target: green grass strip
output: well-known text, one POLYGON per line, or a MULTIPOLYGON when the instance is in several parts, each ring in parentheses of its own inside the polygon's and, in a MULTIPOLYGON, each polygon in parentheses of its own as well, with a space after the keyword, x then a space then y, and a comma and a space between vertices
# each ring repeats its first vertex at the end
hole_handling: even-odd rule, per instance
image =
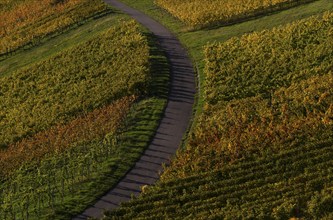
POLYGON ((1 219, 25 218, 29 215, 29 219, 67 219, 81 212, 107 191, 121 179, 124 175, 136 162, 148 145, 156 130, 165 107, 168 90, 169 70, 167 60, 162 52, 156 46, 155 40, 151 34, 146 32, 150 47, 150 60, 151 66, 150 70, 152 74, 151 91, 147 96, 133 106, 121 130, 106 136, 103 142, 93 142, 87 145, 74 147, 62 154, 52 155, 34 166, 30 164, 23 167, 10 179, 2 184, 2 193, 3 202, 0 207, 1 219))

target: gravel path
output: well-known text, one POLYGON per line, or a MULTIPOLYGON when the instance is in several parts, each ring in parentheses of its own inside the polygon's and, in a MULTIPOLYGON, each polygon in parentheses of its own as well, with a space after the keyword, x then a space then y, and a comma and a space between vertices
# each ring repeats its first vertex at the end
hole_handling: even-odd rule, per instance
POLYGON ((166 53, 171 65, 171 86, 165 113, 150 145, 135 165, 118 184, 101 198, 92 206, 85 210, 82 214, 75 217, 74 220, 85 219, 90 217, 101 218, 105 210, 111 210, 119 206, 120 202, 128 201, 132 195, 137 196, 140 192, 142 186, 152 184, 157 180, 162 169, 162 163, 169 163, 169 159, 173 156, 180 145, 184 134, 189 125, 190 119, 192 115, 192 109, 194 101, 195 89, 195 76, 191 62, 187 55, 187 53, 175 36, 167 29, 157 22, 144 14, 121 3, 115 0, 105 0, 105 2, 129 15, 146 27, 156 36, 161 47, 166 53))

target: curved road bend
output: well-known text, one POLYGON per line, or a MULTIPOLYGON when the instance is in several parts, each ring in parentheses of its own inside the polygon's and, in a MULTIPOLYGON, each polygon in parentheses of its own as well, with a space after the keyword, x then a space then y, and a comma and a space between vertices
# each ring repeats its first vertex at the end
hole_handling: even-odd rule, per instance
POLYGON ((187 55, 187 53, 175 36, 166 28, 154 20, 144 14, 125 5, 115 0, 105 0, 105 2, 131 16, 140 23, 151 31, 156 36, 161 47, 166 53, 171 66, 171 86, 167 104, 164 115, 150 145, 149 146, 135 165, 115 187, 108 192, 92 206, 88 208, 81 214, 75 217, 74 220, 86 219, 90 217, 101 218, 105 210, 111 210, 119 206, 120 203, 130 200, 132 193, 135 197, 139 194, 143 185, 151 185, 159 178, 159 174, 162 170, 162 163, 168 164, 171 156, 175 154, 189 125, 190 119, 192 115, 192 108, 194 103, 195 87, 195 76, 191 62, 187 55))

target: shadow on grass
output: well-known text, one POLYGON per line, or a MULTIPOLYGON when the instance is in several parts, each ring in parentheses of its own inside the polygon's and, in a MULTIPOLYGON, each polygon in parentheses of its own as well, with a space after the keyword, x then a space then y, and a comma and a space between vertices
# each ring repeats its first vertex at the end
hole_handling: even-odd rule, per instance
POLYGON ((151 33, 147 32, 143 34, 145 35, 145 36, 148 40, 148 44, 150 48, 150 58, 149 63, 151 64, 150 69, 152 79, 149 90, 150 92, 149 96, 153 96, 158 98, 167 99, 170 87, 169 78, 170 78, 169 74, 170 70, 169 64, 165 54, 159 47, 159 42, 158 44, 157 38, 151 33))
POLYGON ((87 184, 87 188, 83 192, 87 194, 76 201, 75 202, 75 208, 71 205, 68 207, 71 211, 71 215, 78 214, 88 206, 93 204, 104 195, 117 185, 128 172, 132 169, 151 143, 161 120, 165 109, 170 88, 169 78, 170 80, 170 69, 168 61, 164 53, 160 48, 156 38, 153 34, 144 31, 144 36, 147 38, 150 49, 150 66, 151 80, 149 86, 147 97, 142 97, 131 109, 124 124, 119 132, 116 151, 117 157, 108 163, 109 171, 104 173, 101 177, 95 179, 94 183, 87 184), (90 187, 94 184, 94 188, 90 187), (85 205, 81 203, 85 201, 85 205))

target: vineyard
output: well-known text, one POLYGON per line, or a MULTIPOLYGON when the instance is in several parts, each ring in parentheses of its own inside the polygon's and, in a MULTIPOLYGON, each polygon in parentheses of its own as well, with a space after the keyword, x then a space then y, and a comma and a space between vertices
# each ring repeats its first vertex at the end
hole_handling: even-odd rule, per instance
POLYGON ((108 213, 106 219, 227 219, 286 219, 304 217, 308 219, 332 219, 333 215, 333 171, 332 150, 333 140, 329 138, 323 141, 300 146, 295 146, 291 149, 282 151, 276 155, 253 161, 243 161, 224 166, 221 170, 199 173, 183 178, 167 178, 170 180, 164 180, 156 186, 149 188, 139 199, 123 204, 121 208, 112 213, 108 213))
POLYGON ((66 123, 78 114, 89 112, 96 108, 101 107, 121 97, 131 95, 139 95, 147 93, 146 86, 149 81, 148 61, 149 51, 146 41, 133 24, 129 23, 123 27, 113 28, 96 38, 76 47, 61 53, 49 59, 19 70, 11 75, 0 78, 0 98, 1 114, 0 128, 2 132, 0 136, 0 145, 4 148, 10 144, 60 123, 66 123), (128 56, 131 52, 134 56, 128 56))
POLYGON ((141 32, 138 24, 133 21, 123 21, 113 25, 106 30, 87 41, 73 46, 39 62, 24 67, 10 74, 0 77, 0 138, 1 142, 0 157, 0 219, 59 219, 68 218, 80 212, 90 203, 106 191, 122 177, 145 149, 156 127, 165 103, 165 89, 168 80, 165 75, 163 55, 151 51, 150 46, 152 39, 148 39, 141 32), (156 59, 160 59, 160 76, 150 73, 156 59), (158 86, 160 92, 152 91, 158 86), (164 85, 156 84, 156 80, 164 85))
MULTIPOLYGON (((118 128, 116 132, 111 131, 101 138, 89 141, 78 143, 59 152, 50 153, 38 161, 34 161, 21 165, 19 169, 11 172, 10 176, 3 180, 1 185, 0 192, 1 201, 0 208, 0 217, 5 220, 16 219, 69 219, 74 215, 79 213, 83 210, 99 196, 105 192, 118 181, 141 154, 146 147, 152 133, 156 128, 156 123, 160 117, 161 107, 156 108, 156 103, 163 107, 164 101, 154 98, 150 98, 133 105, 129 112, 128 116, 122 121, 122 125, 118 128), (146 125, 147 120, 152 127, 151 130, 140 131, 138 127, 146 125), (151 106, 150 110, 147 106, 151 106)), ((122 112, 127 110, 122 106, 122 112)), ((116 108, 121 106, 114 106, 116 108)))
POLYGON ((20 48, 28 48, 38 44, 50 37, 58 35, 72 27, 74 25, 78 25, 86 20, 90 18, 97 17, 109 13, 110 9, 101 1, 97 0, 71 0, 67 1, 61 0, 30 0, 16 1, 1 1, 0 14, 0 58, 20 48))
MULTIPOLYGON (((120 0, 142 11, 170 29, 187 49, 197 69, 199 90, 192 124, 181 148, 164 171, 155 185, 142 187, 140 196, 122 204, 117 210, 105 213, 104 219, 235 219, 333 219, 333 2, 328 0, 120 0)), ((0 220, 70 219, 83 211, 118 183, 133 166, 149 144, 163 114, 169 89, 169 68, 167 59, 153 35, 125 15, 108 6, 101 0, 0 0, 0 220)))
POLYGON ((109 105, 95 110, 71 121, 67 124, 54 126, 29 138, 24 139, 9 146, 8 149, 0 152, 0 168, 1 166, 0 176, 5 177, 10 176, 11 172, 17 170, 24 163, 30 163, 33 161, 39 161, 46 155, 51 155, 54 153, 60 153, 77 144, 85 144, 95 140, 104 138, 104 136, 110 133, 115 133, 125 118, 134 99, 132 98, 126 97, 109 105))
POLYGON ((259 15, 263 15, 268 13, 285 9, 309 2, 314 0, 185 0, 156 0, 156 4, 165 9, 174 16, 192 28, 197 29, 219 25, 226 25, 239 22, 259 15))
POLYGON ((118 210, 107 214, 106 219, 226 219, 333 219, 333 166, 332 162, 333 139, 333 52, 332 37, 333 29, 333 12, 327 12, 320 15, 301 20, 282 26, 260 32, 256 32, 233 38, 223 43, 208 44, 204 49, 205 61, 205 71, 204 110, 191 134, 184 149, 180 151, 162 175, 159 183, 152 187, 145 188, 140 197, 122 205, 118 210))

